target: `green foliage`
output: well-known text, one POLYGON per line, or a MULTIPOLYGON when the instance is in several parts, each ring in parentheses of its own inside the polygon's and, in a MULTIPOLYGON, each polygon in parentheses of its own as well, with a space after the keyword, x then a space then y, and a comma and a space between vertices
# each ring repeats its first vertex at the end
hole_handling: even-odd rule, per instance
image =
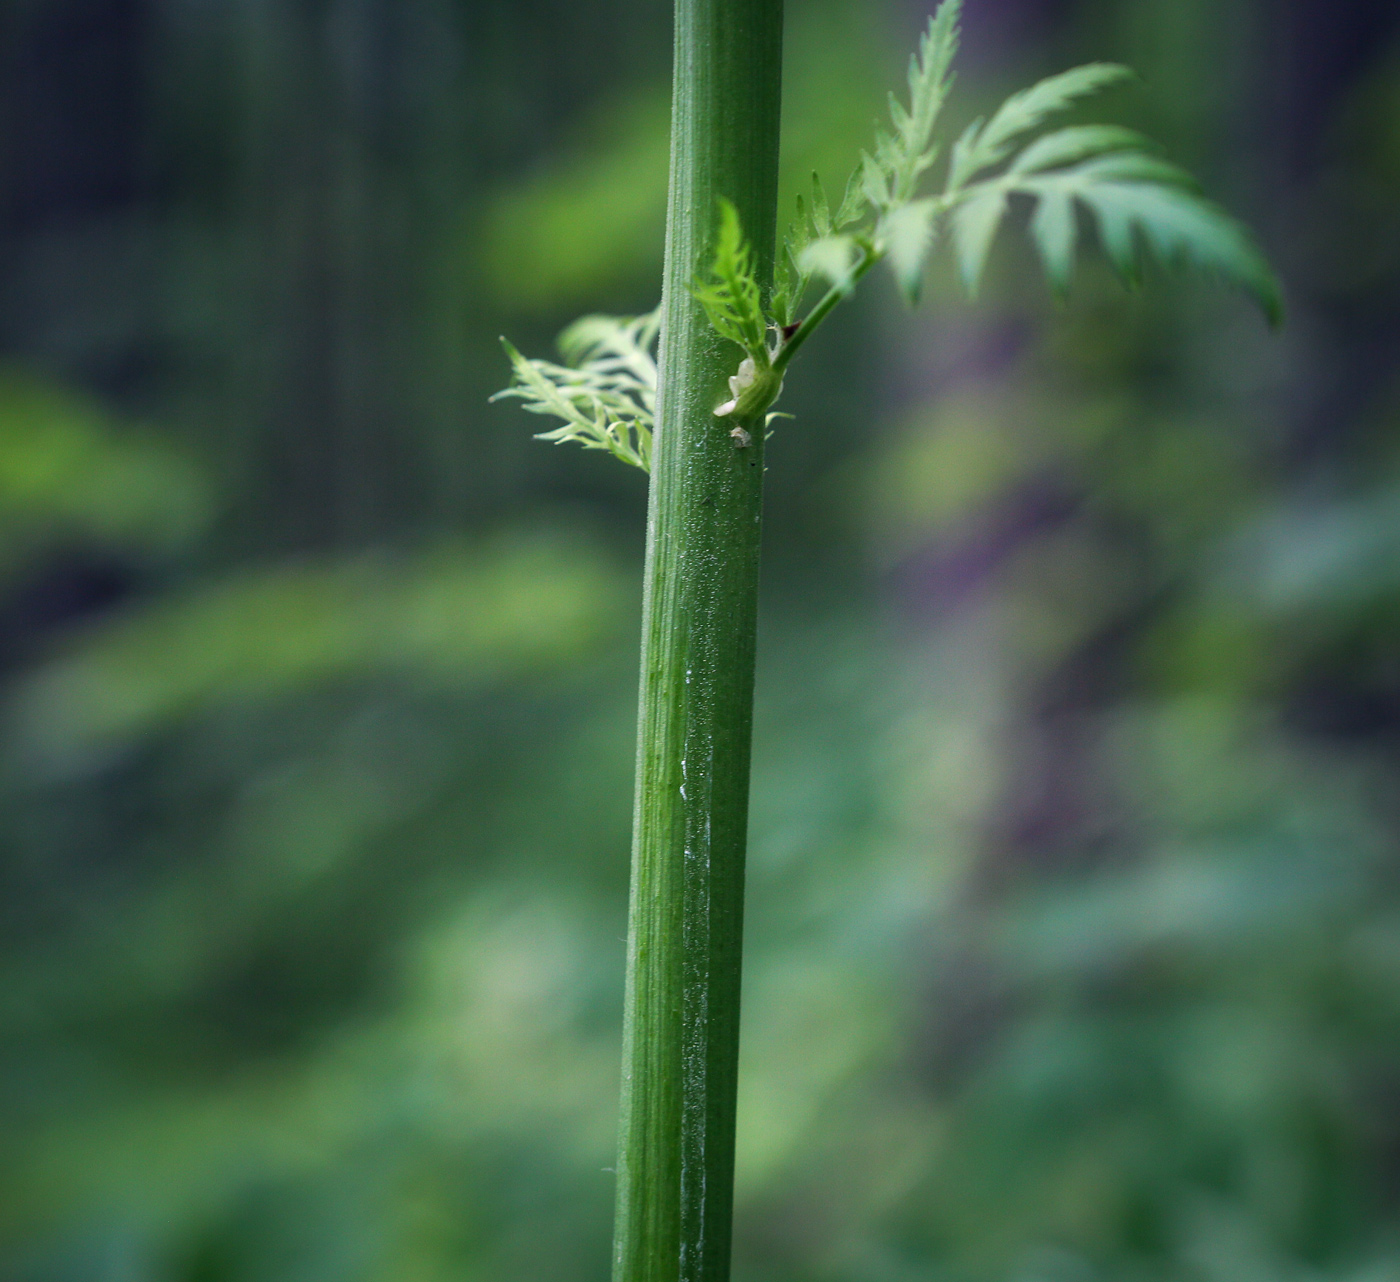
POLYGON ((1130 284, 1140 279, 1140 238, 1163 264, 1190 264, 1240 287, 1255 298, 1273 325, 1282 321, 1282 302, 1276 278, 1244 227, 1197 193, 1193 179, 1183 170, 1139 149, 1139 141, 1129 131, 1089 127, 1069 129, 1045 136, 1021 153, 1001 178, 973 184, 952 214, 959 267, 968 292, 976 292, 988 251, 1013 193, 1031 196, 1038 204, 1030 229, 1050 281, 1061 294, 1068 288, 1078 231, 1076 204, 1082 204, 1095 214, 1103 246, 1119 275, 1130 284))
POLYGON ((557 340, 567 365, 525 358, 506 339, 501 340, 512 363, 516 382, 490 399, 519 398, 528 412, 562 418, 565 425, 536 437, 553 442, 576 441, 585 448, 605 450, 625 462, 648 472, 650 466, 657 380, 654 350, 659 322, 659 311, 634 318, 587 316, 572 324, 557 340))
POLYGON ((594 554, 574 551, 559 541, 537 536, 476 548, 448 544, 408 556, 262 567, 169 599, 139 615, 97 628, 25 679, 13 702, 11 728, 33 761, 47 768, 83 761, 229 704, 272 701, 289 693, 396 671, 426 684, 465 689, 565 662, 596 641, 616 616, 616 585, 594 554))
MULTIPOLYGON (((491 654, 451 656, 457 626, 490 628, 473 529, 588 514, 633 548, 640 491, 615 469, 498 469, 490 344, 522 308, 639 311, 659 262, 666 104, 653 146, 590 135, 560 164, 559 110, 664 77, 663 6, 629 0, 559 22, 558 7, 496 0, 397 7, 396 39, 362 46, 389 73, 360 104, 372 126, 397 81, 443 124, 365 141, 338 94, 309 94, 334 50, 288 5, 186 7, 145 63, 166 95, 144 114, 200 157, 196 182, 147 134, 167 199, 48 224, 3 305, 60 413, 23 409, 0 434, 0 471, 45 480, 9 511, 5 665, 0 763, 0 1273, 9 1282, 444 1282, 478 1278, 605 1282, 613 1181, 620 961, 636 660, 629 621, 518 681, 491 654), (116 608, 36 638, 24 618, 55 544, 136 561, 137 590, 116 608), (327 539, 305 482, 322 475, 385 503, 385 524, 327 539), (326 600, 364 662, 281 667, 278 630, 306 646, 326 600), (32 723, 31 693, 78 667, 109 678, 61 729, 32 723), (420 603, 442 557, 441 649, 412 642, 388 610, 420 603), (391 411, 348 424, 311 351, 391 411), (127 675, 152 715, 97 734, 127 675), (464 284, 441 255, 487 225, 464 284), (235 138, 243 167, 223 198, 208 183, 235 138), (577 65, 581 29, 613 58, 577 65), (347 163, 287 165, 288 146, 347 163)), ((1322 293, 1282 362, 1242 309, 1148 296, 1122 307, 1106 270, 1075 276, 1077 302, 1010 358, 999 340, 1033 307, 1037 281, 1003 279, 957 336, 958 381, 934 384, 887 297, 804 373, 804 439, 775 450, 767 480, 769 550, 752 825, 736 1275, 771 1282, 1390 1282, 1399 1276, 1394 1083, 1400 1080, 1400 907, 1395 787, 1400 538, 1397 403, 1336 340, 1396 308, 1394 199, 1400 175, 1400 81, 1392 51, 1338 93, 1325 183, 1269 193, 1322 293), (1327 404, 1302 452, 1287 450, 1299 407, 1327 404)), ((1251 171, 1249 119, 1271 110, 1249 68, 1252 1, 1076 6, 1075 44, 1118 51, 1145 75, 1140 110, 1176 157, 1212 155, 1223 174, 1251 171)), ((818 0, 787 8, 820 94, 789 98, 792 166, 782 189, 810 199, 808 172, 844 177, 879 85, 859 41, 831 39, 830 12, 873 43, 909 6, 818 0)), ((1077 257, 1095 258, 1095 213, 1081 204, 1077 257)), ((517 643, 543 647, 522 591, 517 643)), ((48 13, 12 5, 9 34, 48 13)))
POLYGON ((997 177, 980 177, 1011 159, 1020 141, 1082 98, 1131 77, 1129 69, 1111 64, 1090 64, 1052 76, 1008 98, 988 120, 973 121, 954 144, 942 194, 914 200, 917 179, 937 154, 928 139, 948 89, 948 68, 957 45, 958 0, 946 0, 931 21, 910 72, 910 109, 890 101, 895 135, 880 134, 874 154, 864 154, 859 172, 862 191, 877 215, 869 234, 871 259, 888 258, 902 293, 911 303, 917 300, 924 263, 936 239, 940 219, 950 218, 959 273, 969 293, 976 294, 990 249, 1007 210, 1011 193, 1029 195, 1039 202, 1031 230, 1050 281, 1060 294, 1068 288, 1078 233, 1077 202, 1094 211, 1106 252, 1124 280, 1138 280, 1138 237, 1165 263, 1198 266, 1245 290, 1260 304, 1272 324, 1282 318, 1278 284, 1245 229, 1197 194, 1189 175, 1151 155, 1146 140, 1132 131, 1110 126, 1075 126, 1036 138, 997 177))
POLYGON ((1163 263, 1199 266, 1251 294, 1274 325, 1282 318, 1278 282, 1244 228, 1198 194, 1189 175, 1155 157, 1139 133, 1113 126, 1073 126, 1037 138, 1012 158, 1021 140, 1084 97, 1132 76, 1125 67, 1094 63, 1052 76, 1008 98, 988 120, 973 121, 954 144, 942 193, 917 197, 919 179, 938 157, 932 134, 952 83, 950 68, 958 46, 961 0, 945 0, 931 19, 909 71, 909 107, 890 97, 892 133, 879 132, 873 153, 863 153, 837 219, 828 220, 819 182, 815 182, 812 216, 804 219, 802 206, 784 247, 775 297, 778 323, 791 330, 803 292, 813 274, 826 278, 831 291, 774 357, 780 369, 832 307, 874 263, 887 258, 903 297, 912 305, 918 300, 925 264, 945 220, 949 221, 959 272, 969 293, 976 294, 992 244, 1014 194, 1029 195, 1039 202, 1031 230, 1051 285, 1061 294, 1069 287, 1078 235, 1077 203, 1094 211, 1105 250, 1121 276, 1130 283, 1138 281, 1140 239, 1163 263), (874 215, 865 228, 846 229, 868 211, 874 215), (1004 173, 984 176, 1004 164, 1004 173))
POLYGON ((1037 137, 1016 154, 1021 141, 1079 100, 1131 76, 1126 67, 1093 63, 1044 79, 1007 99, 989 120, 970 124, 952 148, 944 189, 937 195, 917 196, 919 180, 938 158, 933 132, 952 83, 951 66, 958 47, 961 0, 945 0, 932 18, 909 68, 909 107, 890 96, 891 132, 879 132, 873 152, 865 152, 833 219, 820 180, 814 174, 810 210, 799 197, 796 217, 779 256, 770 324, 782 337, 771 352, 758 345, 764 319, 757 313, 758 284, 743 281, 744 312, 733 306, 742 277, 734 265, 746 262, 738 223, 727 216, 713 283, 700 294, 719 332, 741 344, 753 360, 770 360, 779 373, 833 307, 877 261, 887 260, 906 302, 918 302, 927 257, 938 242, 943 222, 950 222, 958 270, 969 295, 975 295, 1012 195, 1030 196, 1038 205, 1030 228, 1051 286, 1061 295, 1069 288, 1079 232, 1077 206, 1093 211, 1105 250, 1122 279, 1133 285, 1139 280, 1141 243, 1166 265, 1194 265, 1244 290, 1257 301, 1273 325, 1282 319, 1281 293, 1271 270, 1244 227, 1200 196, 1189 174, 1151 154, 1149 143, 1135 132, 1114 126, 1074 126, 1037 137), (800 305, 813 276, 829 283, 826 296, 799 322, 800 305))
POLYGON ((908 77, 910 104, 907 111, 891 92, 888 105, 895 133, 877 133, 875 155, 863 154, 864 194, 882 214, 911 202, 920 176, 934 164, 939 148, 932 140, 933 130, 952 84, 950 69, 959 45, 959 21, 963 0, 945 0, 931 18, 916 55, 911 56, 908 77))
POLYGON ((172 549, 205 531, 213 516, 213 500, 208 479, 192 458, 153 434, 131 428, 80 395, 13 368, 0 370, 0 574, 37 543, 95 537, 135 548, 172 549))
POLYGON ((979 173, 1000 163, 1009 153, 1015 139, 1043 125, 1050 116, 1065 110, 1078 100, 1132 76, 1130 69, 1112 64, 1089 64, 1047 78, 1007 99, 987 123, 977 120, 970 124, 954 145, 946 187, 949 192, 960 190, 979 173))
MULTIPOLYGON (((762 412, 777 398, 786 366, 818 325, 876 263, 887 259, 903 298, 912 306, 919 300, 926 263, 948 222, 958 271, 969 296, 977 295, 991 248, 1015 195, 1032 198, 1036 206, 1030 229, 1048 280, 1058 296, 1069 289, 1080 235, 1079 207, 1092 211, 1105 252, 1121 278, 1132 286, 1140 280, 1143 246, 1164 265, 1197 267, 1248 293, 1275 326, 1282 319, 1282 296, 1272 270, 1244 227, 1202 196, 1188 173, 1156 156, 1147 140, 1132 130, 1106 125, 1071 126, 1025 140, 1079 100, 1132 77, 1129 69, 1095 62, 1051 76, 1007 98, 989 118, 972 121, 953 145, 942 192, 918 196, 920 180, 940 154, 933 134, 953 82, 962 0, 942 0, 909 63, 907 107, 890 94, 891 131, 878 131, 873 152, 864 152, 834 218, 820 179, 813 173, 810 205, 801 198, 777 260, 768 311, 736 209, 722 198, 713 257, 691 287, 717 332, 743 349, 745 360, 731 382, 732 397, 716 413, 762 412), (826 281, 827 293, 804 318, 798 318, 813 277, 826 281)), ((632 447, 612 408, 591 402, 584 381, 545 363, 528 361, 508 346, 518 384, 504 395, 521 396, 532 411, 562 417, 566 425, 543 439, 580 441, 646 468, 645 449, 632 447)))
POLYGON ((698 277, 691 290, 718 333, 741 347, 749 358, 766 363, 768 322, 763 309, 760 286, 755 276, 752 251, 743 235, 737 211, 731 202, 722 198, 719 203, 720 220, 708 277, 698 277))

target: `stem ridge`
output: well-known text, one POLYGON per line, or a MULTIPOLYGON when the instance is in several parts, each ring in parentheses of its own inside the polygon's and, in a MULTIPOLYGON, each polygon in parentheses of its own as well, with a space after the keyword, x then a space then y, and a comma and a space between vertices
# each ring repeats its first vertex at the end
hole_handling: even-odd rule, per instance
POLYGON ((717 230, 720 197, 732 202, 752 238, 756 273, 765 290, 771 281, 775 238, 782 0, 677 0, 671 168, 656 423, 649 504, 616 1227, 613 1282, 724 1282, 729 1275, 740 964, 764 438, 761 421, 743 420, 753 443, 737 450, 730 432, 736 422, 713 416, 734 366, 733 347, 716 334, 689 288, 717 230))

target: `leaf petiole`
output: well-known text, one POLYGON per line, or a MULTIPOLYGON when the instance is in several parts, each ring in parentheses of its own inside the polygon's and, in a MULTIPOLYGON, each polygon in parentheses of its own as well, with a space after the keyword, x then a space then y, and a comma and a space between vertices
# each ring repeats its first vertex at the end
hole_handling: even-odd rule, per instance
POLYGON ((849 295, 855 284, 883 257, 870 246, 861 246, 861 255, 844 280, 832 285, 792 333, 782 344, 772 358, 772 370, 781 376, 797 351, 805 343, 812 333, 841 300, 849 295))

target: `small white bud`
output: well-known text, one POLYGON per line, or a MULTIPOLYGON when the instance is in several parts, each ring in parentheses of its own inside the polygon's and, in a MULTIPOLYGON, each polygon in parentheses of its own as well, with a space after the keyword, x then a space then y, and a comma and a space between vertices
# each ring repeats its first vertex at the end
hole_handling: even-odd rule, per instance
POLYGON ((752 358, 746 357, 741 363, 737 373, 728 379, 728 383, 732 398, 714 410, 714 414, 718 417, 726 416, 734 412, 743 393, 756 381, 757 375, 756 365, 752 358))

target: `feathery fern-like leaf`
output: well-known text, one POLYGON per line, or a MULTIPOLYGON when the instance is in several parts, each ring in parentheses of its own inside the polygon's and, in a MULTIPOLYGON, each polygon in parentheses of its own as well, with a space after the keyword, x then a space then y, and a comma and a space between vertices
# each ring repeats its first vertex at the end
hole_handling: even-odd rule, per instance
POLYGON ((883 221, 885 250, 899 287, 909 306, 917 303, 921 290, 924 263, 933 245, 936 202, 929 197, 900 206, 883 221))
POLYGON ((1135 136, 1090 127, 1051 134, 1030 145, 1001 176, 973 184, 952 217, 963 280, 973 293, 1010 193, 1028 195, 1038 202, 1030 231, 1053 287, 1063 294, 1072 269, 1078 230, 1075 206, 1080 203, 1094 213, 1105 252, 1121 276, 1131 284, 1139 278, 1143 243, 1165 265, 1189 264, 1217 276, 1252 296, 1275 326, 1281 318, 1282 304, 1277 279, 1245 228, 1217 206, 1202 197, 1190 173, 1156 156, 1130 149, 1091 154, 1114 145, 1136 147, 1135 136), (1064 164, 1088 153, 1090 157, 1068 165, 1064 164))
POLYGON ((1007 199, 1005 189, 989 184, 984 188, 976 191, 955 209, 952 220, 954 245, 960 276, 969 294, 976 297, 989 250, 1006 211, 1007 199))
POLYGON ((800 266, 809 274, 823 276, 835 289, 848 290, 852 284, 852 273, 859 256, 859 248, 854 239, 846 235, 833 235, 813 241, 805 247, 799 258, 800 266))
POLYGON ((907 108, 891 93, 888 100, 893 133, 878 133, 875 151, 869 162, 878 169, 879 179, 872 174, 864 178, 864 193, 877 210, 886 211, 912 200, 919 178, 935 161, 938 147, 932 141, 933 130, 952 84, 950 68, 958 47, 962 0, 944 0, 930 20, 916 53, 911 56, 908 74, 909 104, 907 108))
POLYGON ((767 322, 763 310, 760 289, 754 273, 752 249, 744 237, 736 208, 730 201, 720 198, 720 221, 708 278, 697 278, 691 292, 704 309, 717 332, 740 346, 750 355, 765 352, 767 322))
POLYGON ((954 148, 948 183, 949 192, 959 190, 980 173, 1005 159, 1017 138, 1042 124, 1052 115, 1066 109, 1078 99, 1133 76, 1128 68, 1116 64, 1092 63, 1051 76, 1009 97, 985 124, 977 120, 965 130, 954 148))
POLYGON ((1032 237, 1038 249, 1047 277, 1056 293, 1061 296, 1067 292, 1073 269, 1077 231, 1077 219, 1073 200, 1066 192, 1052 191, 1043 194, 1038 204, 1031 226, 1032 237))
MULTIPOLYGON (((994 240, 1016 195, 1034 202, 1029 231, 1053 290, 1063 296, 1073 274, 1081 233, 1092 218, 1109 262, 1128 283, 1137 282, 1146 253, 1169 265, 1185 264, 1206 270, 1252 295, 1275 325, 1283 312, 1278 281, 1244 226, 1202 196, 1191 174, 1162 158, 1143 135, 1113 125, 1073 125, 1045 130, 1050 119, 1080 99, 1132 76, 1124 66, 1095 62, 1053 75, 1007 98, 989 119, 972 122, 953 145, 942 194, 919 197, 918 184, 939 153, 932 135, 953 82, 951 64, 958 48, 961 0, 941 0, 909 62, 907 105, 890 95, 890 126, 862 156, 835 214, 816 174, 778 255, 768 314, 735 206, 722 199, 712 259, 692 288, 716 331, 745 350, 745 358, 730 381, 731 400, 716 409, 718 418, 764 414, 781 389, 784 372, 813 331, 881 258, 887 259, 908 302, 918 299, 925 261, 948 221, 956 266, 967 291, 976 296, 994 240), (798 318, 812 278, 821 276, 830 286, 806 316, 798 318)), ((542 438, 579 441, 647 468, 655 408, 654 316, 630 320, 588 317, 560 338, 567 365, 527 360, 507 344, 516 380, 501 396, 518 397, 530 412, 555 415, 565 423, 542 438)))
POLYGON ((1154 149, 1151 141, 1134 130, 1108 125, 1069 126, 1039 137, 1018 154, 1007 172, 1013 174, 1027 173, 1056 168, 1104 153, 1131 150, 1146 153, 1154 149))
POLYGON ((519 399, 527 412, 562 418, 563 425, 536 438, 557 443, 573 440, 588 449, 606 450, 625 462, 649 472, 654 423, 657 376, 654 352, 660 317, 659 310, 637 318, 587 316, 574 323, 560 336, 559 347, 568 365, 526 358, 505 339, 501 340, 512 364, 514 382, 490 400, 519 399))

